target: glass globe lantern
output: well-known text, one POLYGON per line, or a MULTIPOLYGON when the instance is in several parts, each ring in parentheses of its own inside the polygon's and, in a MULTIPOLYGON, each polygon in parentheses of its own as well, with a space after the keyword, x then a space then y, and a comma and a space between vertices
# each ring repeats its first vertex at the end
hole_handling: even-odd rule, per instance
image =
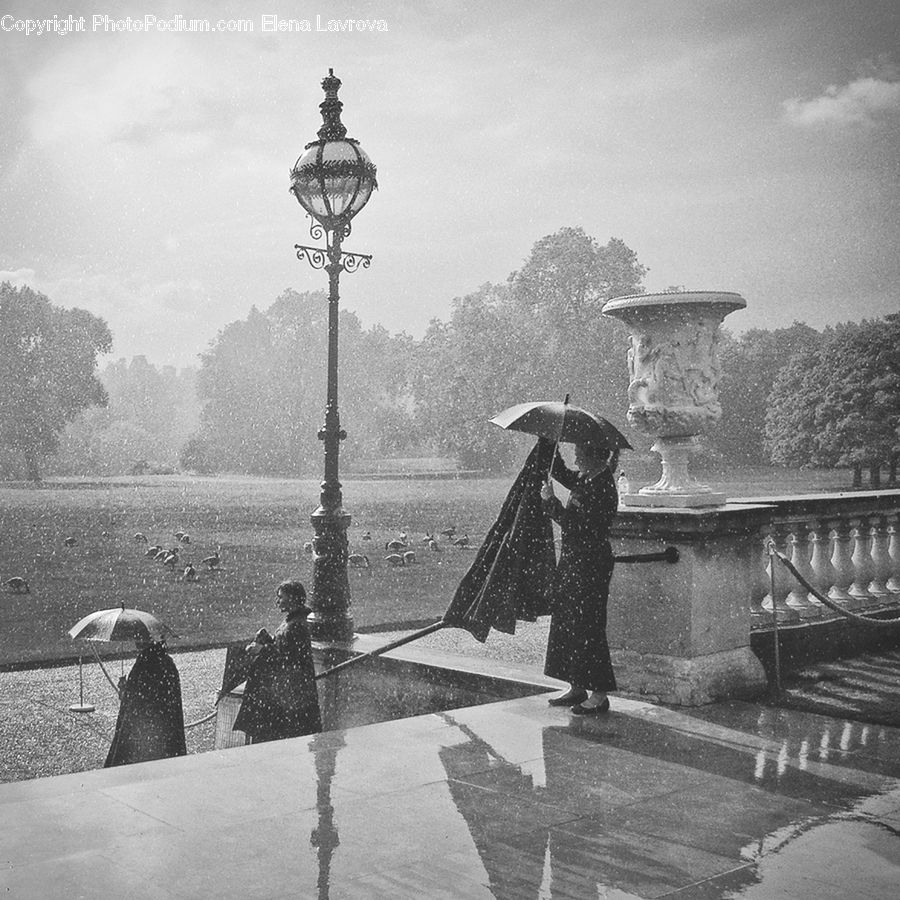
POLYGON ((291 191, 307 213, 327 231, 337 233, 339 238, 349 233, 351 220, 367 203, 372 193, 377 187, 375 166, 356 140, 346 137, 346 128, 339 119, 343 104, 336 98, 341 82, 329 68, 329 74, 322 82, 326 97, 320 106, 324 123, 318 132, 318 140, 309 143, 291 171, 291 191))

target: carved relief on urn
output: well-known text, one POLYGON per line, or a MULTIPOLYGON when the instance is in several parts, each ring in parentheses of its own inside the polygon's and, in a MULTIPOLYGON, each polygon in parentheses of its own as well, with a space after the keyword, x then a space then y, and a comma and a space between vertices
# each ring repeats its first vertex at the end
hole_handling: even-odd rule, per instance
POLYGON ((697 291, 637 295, 615 298, 605 305, 602 313, 622 320, 632 332, 627 364, 630 378, 628 420, 634 427, 657 438, 652 448, 661 455, 663 473, 658 482, 624 498, 627 506, 697 506, 724 503, 724 495, 694 480, 688 472, 688 457, 697 445, 699 435, 718 420, 721 414, 718 398, 720 367, 718 352, 719 325, 730 312, 747 306, 745 300, 737 293, 697 291))

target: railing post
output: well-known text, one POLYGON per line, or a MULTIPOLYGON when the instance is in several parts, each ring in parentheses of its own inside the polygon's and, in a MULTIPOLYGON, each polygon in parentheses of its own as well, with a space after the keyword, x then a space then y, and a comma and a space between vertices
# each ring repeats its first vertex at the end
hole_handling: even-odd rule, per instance
MULTIPOLYGON (((809 533, 801 531, 799 526, 795 526, 795 530, 788 536, 788 544, 790 548, 790 561, 806 581, 811 583, 813 575, 810 564, 809 533)), ((821 604, 815 606, 810 600, 808 592, 796 579, 791 579, 791 588, 785 600, 786 605, 797 612, 801 619, 809 619, 821 617, 821 604)))
POLYGON ((770 578, 770 593, 773 603, 773 614, 772 618, 774 647, 774 693, 776 698, 780 696, 781 692, 780 640, 778 630, 778 613, 775 566, 775 541, 771 535, 767 541, 767 551, 769 559, 768 567, 770 578))
POLYGON ((889 539, 888 546, 889 563, 890 575, 885 586, 894 594, 900 594, 900 530, 898 530, 898 523, 900 523, 900 517, 896 513, 891 517, 892 521, 888 528, 889 539))
POLYGON ((851 560, 853 567, 853 581, 848 591, 850 595, 858 600, 861 607, 871 605, 873 598, 868 589, 873 572, 871 557, 868 519, 863 517, 851 520, 853 544, 853 552, 851 556, 851 560))
MULTIPOLYGON (((811 548, 810 565, 811 573, 810 584, 821 594, 827 597, 834 582, 834 570, 831 563, 831 535, 826 523, 819 521, 810 522, 811 533, 810 538, 811 548)), ((810 601, 819 605, 823 616, 834 615, 823 603, 810 594, 810 601)))
POLYGON ((767 564, 766 571, 769 581, 769 590, 762 603, 763 608, 772 616, 777 616, 778 623, 800 622, 801 618, 798 609, 788 604, 787 599, 790 592, 790 585, 786 579, 775 579, 773 569, 777 564, 770 548, 778 549, 780 545, 784 546, 786 537, 785 532, 785 526, 777 523, 770 527, 766 545, 767 564))
POLYGON ((854 569, 852 561, 850 528, 843 520, 834 520, 829 523, 834 535, 831 563, 835 574, 834 582, 829 592, 829 599, 848 609, 858 608, 861 604, 848 592, 854 580, 854 569))
POLYGON ((871 542, 871 563, 873 572, 872 579, 868 586, 868 592, 882 602, 891 595, 886 583, 890 575, 890 559, 888 553, 887 516, 877 516, 872 518, 872 527, 870 532, 871 542))

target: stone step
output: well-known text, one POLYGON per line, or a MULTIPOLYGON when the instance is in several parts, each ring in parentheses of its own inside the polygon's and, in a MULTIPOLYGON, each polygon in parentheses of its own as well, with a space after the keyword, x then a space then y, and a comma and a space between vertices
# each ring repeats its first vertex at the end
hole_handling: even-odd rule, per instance
POLYGON ((900 649, 886 652, 872 653, 842 660, 835 660, 807 666, 786 678, 780 705, 837 717, 884 725, 900 726, 900 649))

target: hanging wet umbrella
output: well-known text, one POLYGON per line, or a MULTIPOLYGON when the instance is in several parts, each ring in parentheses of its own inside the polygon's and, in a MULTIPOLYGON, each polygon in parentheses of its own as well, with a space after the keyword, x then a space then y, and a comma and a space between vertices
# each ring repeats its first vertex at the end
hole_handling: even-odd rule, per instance
POLYGON ((595 415, 581 408, 568 403, 567 401, 542 401, 517 404, 504 410, 491 418, 490 422, 508 430, 518 431, 547 438, 556 442, 575 443, 591 443, 610 449, 633 449, 622 433, 606 419, 595 415))
POLYGON ((177 636, 173 630, 162 623, 151 614, 135 609, 128 609, 123 606, 94 612, 82 618, 68 632, 72 639, 100 642, 128 642, 140 640, 158 641, 168 636, 177 636))

